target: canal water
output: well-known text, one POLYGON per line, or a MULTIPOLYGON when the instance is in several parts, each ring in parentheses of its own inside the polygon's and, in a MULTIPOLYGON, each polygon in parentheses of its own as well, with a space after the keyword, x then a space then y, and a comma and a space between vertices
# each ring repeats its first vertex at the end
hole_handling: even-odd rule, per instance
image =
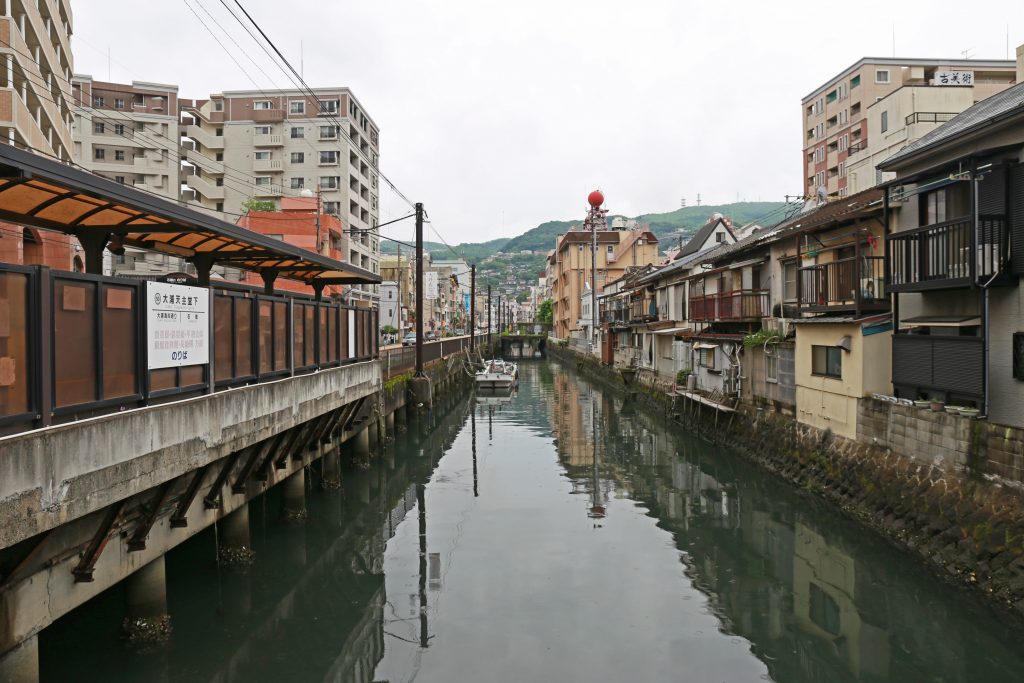
POLYGON ((558 364, 523 363, 521 385, 513 396, 463 398, 435 410, 430 434, 407 433, 366 470, 347 473, 342 491, 322 491, 310 476, 309 519, 300 525, 282 523, 274 491, 251 504, 256 565, 245 574, 217 569, 215 531, 204 532, 175 550, 167 559, 169 603, 175 632, 168 645, 133 651, 117 641, 124 596, 114 588, 46 630, 40 640, 43 681, 173 682, 351 681, 355 682, 564 681, 812 682, 1024 681, 1024 650, 1019 627, 934 579, 906 556, 733 456, 701 442, 558 364))

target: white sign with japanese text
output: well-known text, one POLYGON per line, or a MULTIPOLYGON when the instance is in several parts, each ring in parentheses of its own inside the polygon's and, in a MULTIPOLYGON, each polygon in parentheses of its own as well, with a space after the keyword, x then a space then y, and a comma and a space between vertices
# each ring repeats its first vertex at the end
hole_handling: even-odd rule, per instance
POLYGON ((209 290, 197 287, 147 281, 146 298, 148 311, 147 324, 148 368, 152 369, 205 364, 209 363, 209 290))
POLYGON ((435 271, 428 271, 424 273, 425 277, 424 283, 425 287, 424 298, 428 300, 436 300, 438 297, 438 273, 435 271))
POLYGON ((974 71, 936 71, 933 80, 933 85, 974 85, 974 71))

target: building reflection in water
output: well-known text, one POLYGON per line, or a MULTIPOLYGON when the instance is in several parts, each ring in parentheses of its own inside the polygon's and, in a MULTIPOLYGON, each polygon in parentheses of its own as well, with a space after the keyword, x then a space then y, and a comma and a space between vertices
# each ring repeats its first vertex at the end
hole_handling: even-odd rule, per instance
POLYGON ((574 374, 555 371, 549 415, 557 441, 557 454, 576 492, 637 501, 674 537, 687 576, 709 599, 724 631, 745 637, 777 681, 941 680, 945 681, 1016 680, 991 652, 1006 651, 1006 662, 1017 662, 1005 643, 992 641, 963 623, 961 636, 949 633, 961 623, 959 607, 945 602, 935 581, 892 561, 892 552, 879 541, 822 509, 818 502, 800 497, 745 463, 650 417, 647 411, 588 384, 574 374), (922 580, 933 586, 930 594, 919 589, 922 580), (858 552, 869 560, 856 561, 858 552))

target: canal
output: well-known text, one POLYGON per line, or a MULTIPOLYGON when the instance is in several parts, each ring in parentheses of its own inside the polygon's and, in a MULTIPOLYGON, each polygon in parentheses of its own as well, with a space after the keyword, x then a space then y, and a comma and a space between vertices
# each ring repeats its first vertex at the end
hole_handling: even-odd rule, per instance
POLYGON ((513 397, 461 398, 435 412, 429 434, 408 432, 366 469, 347 472, 341 491, 323 491, 312 475, 305 523, 283 523, 274 491, 251 504, 255 566, 244 572, 216 568, 216 530, 196 536, 167 558, 169 605, 175 631, 169 644, 132 650, 117 640, 125 596, 114 588, 44 631, 40 643, 42 681, 128 682, 414 681, 765 681, 1024 681, 1021 628, 936 580, 907 557, 812 500, 769 478, 740 459, 693 438, 558 364, 523 363, 521 385, 513 397))

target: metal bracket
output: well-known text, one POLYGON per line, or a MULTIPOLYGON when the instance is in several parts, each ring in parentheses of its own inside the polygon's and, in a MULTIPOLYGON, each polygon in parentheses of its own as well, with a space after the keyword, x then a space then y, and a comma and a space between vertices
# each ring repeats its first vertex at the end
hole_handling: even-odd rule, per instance
POLYGON ((203 501, 205 509, 218 509, 221 505, 221 500, 223 488, 230 472, 245 449, 242 451, 237 451, 228 456, 211 488, 210 492, 204 497, 203 501))
POLYGON ((159 488, 153 499, 151 507, 147 511, 143 519, 127 543, 128 552, 145 550, 146 546, 146 539, 159 514, 160 510, 163 506, 169 493, 174 480, 170 480, 159 487, 159 488))
POLYGON ((110 531, 119 520, 127 500, 122 500, 109 507, 80 561, 72 571, 76 583, 83 582, 92 582, 95 566, 110 538, 110 531))
POLYGON ((195 472, 186 490, 180 499, 176 508, 170 519, 170 526, 173 528, 183 528, 187 526, 187 513, 192 503, 205 476, 211 465, 208 464, 195 472))

